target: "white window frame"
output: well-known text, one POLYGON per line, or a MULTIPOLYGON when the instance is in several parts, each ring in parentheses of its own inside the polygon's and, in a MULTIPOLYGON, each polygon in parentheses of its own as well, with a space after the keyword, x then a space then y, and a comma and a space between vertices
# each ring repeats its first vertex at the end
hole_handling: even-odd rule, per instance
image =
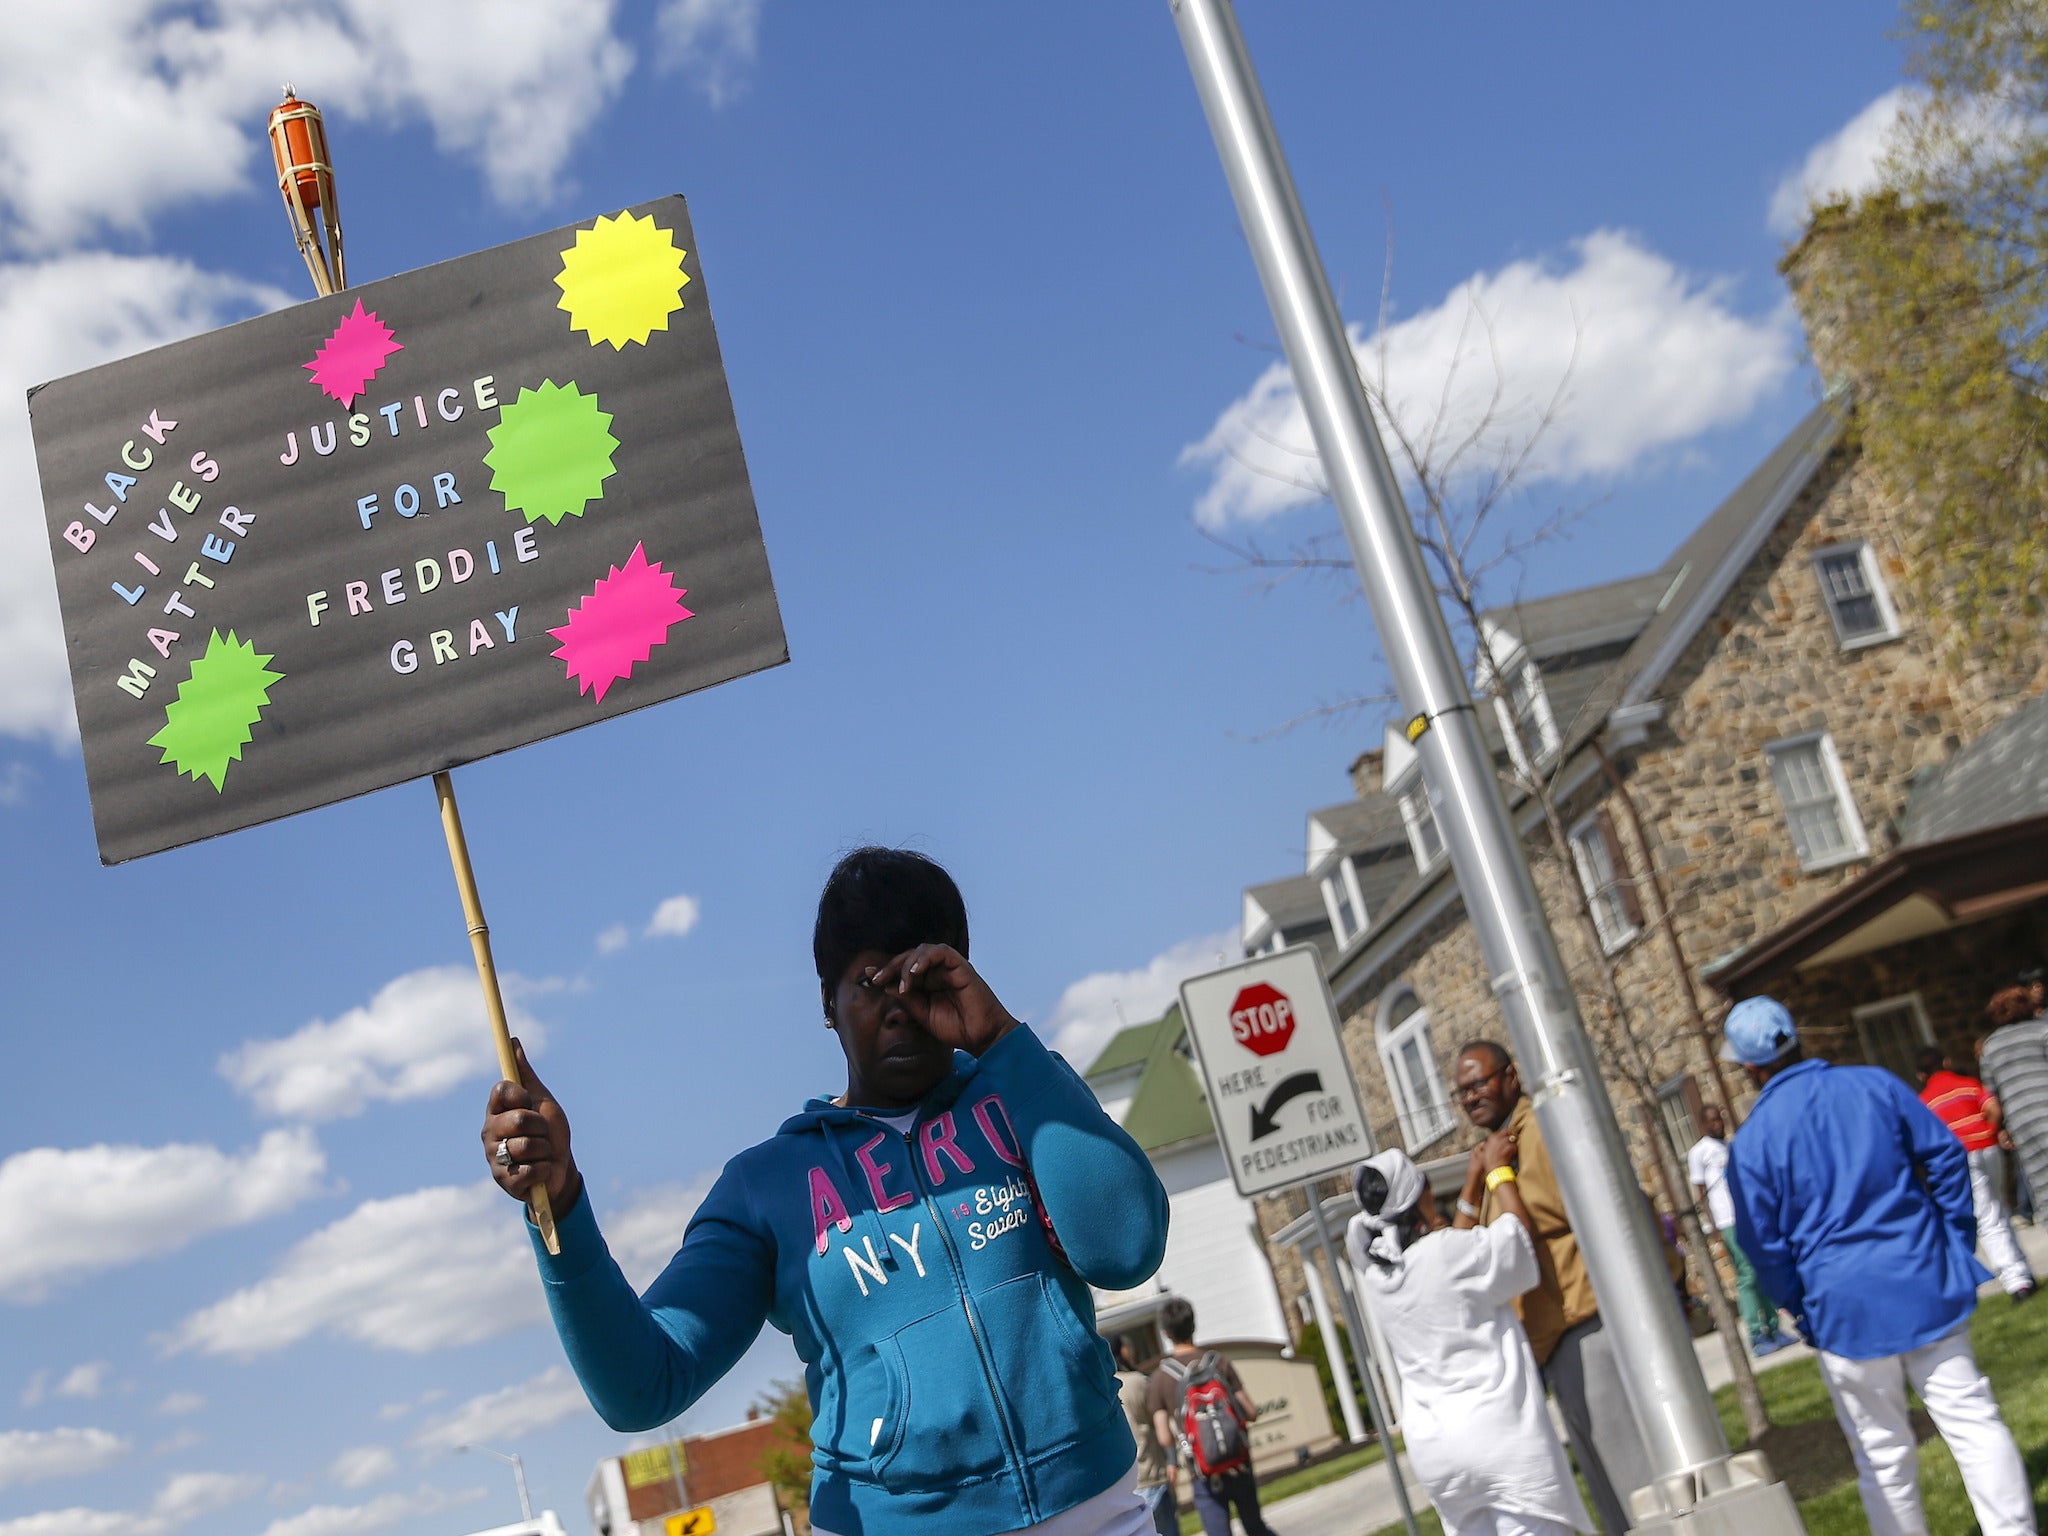
POLYGON ((1634 940, 1640 932, 1639 926, 1629 920, 1618 893, 1625 876, 1613 867, 1605 841, 1601 836, 1597 811, 1572 827, 1568 836, 1580 885, 1586 897, 1605 953, 1613 955, 1634 940), (1595 857, 1605 868, 1604 880, 1593 865, 1595 857))
POLYGON ((1655 1095, 1661 1127, 1670 1141, 1675 1145, 1681 1160, 1701 1134, 1693 1115, 1692 1107, 1684 1095, 1689 1074, 1680 1073, 1660 1084, 1655 1095))
POLYGON ((1405 983, 1389 988, 1380 1000, 1375 1028, 1376 1045, 1395 1105, 1404 1143, 1412 1155, 1451 1134, 1456 1120, 1440 1066, 1435 1056, 1429 1032, 1430 1012, 1413 988, 1405 983), (1402 1047, 1419 1039, 1421 1060, 1430 1081, 1412 1084, 1400 1069, 1402 1047), (1417 1006, 1398 1023, 1391 1022, 1393 1011, 1403 998, 1413 998, 1417 1006))
POLYGON ((1865 1026, 1873 1017, 1895 1013, 1903 1007, 1909 1012, 1918 1034, 1920 1046, 1934 1045, 1934 1034, 1920 993, 1915 991, 1897 995, 1855 1007, 1852 1011, 1859 1051, 1867 1064, 1883 1066, 1870 1047, 1865 1026))
POLYGON ((1524 773, 1535 776, 1559 749, 1560 737, 1538 666, 1532 659, 1522 657, 1513 664, 1500 670, 1500 687, 1494 697, 1495 711, 1514 760, 1524 773), (1538 751, 1534 760, 1530 758, 1523 723, 1518 717, 1513 701, 1515 679, 1520 679, 1527 689, 1529 722, 1537 741, 1538 751))
POLYGON ((1426 786, 1419 780, 1397 796, 1408 839, 1419 873, 1427 874, 1443 861, 1445 854, 1441 826, 1437 823, 1426 786), (1437 844, 1434 853, 1427 852, 1424 843, 1424 827, 1437 844))
POLYGON ((1866 540, 1842 541, 1814 551, 1810 559, 1816 583, 1834 629, 1839 647, 1845 650, 1858 649, 1896 639, 1903 631, 1873 550, 1866 540), (1852 636, 1845 632, 1835 596, 1830 591, 1822 563, 1830 558, 1852 553, 1858 556, 1863 579, 1879 615, 1881 629, 1866 634, 1852 636))
POLYGON ((1353 859, 1347 855, 1320 882, 1323 899, 1337 945, 1341 948, 1364 931, 1370 923, 1353 859), (1341 916, 1347 904, 1355 919, 1355 923, 1347 925, 1341 916))
POLYGON ((1867 857, 1870 849, 1864 825, 1843 771, 1830 734, 1824 731, 1807 733, 1767 743, 1763 750, 1769 773, 1780 802, 1786 827, 1803 871, 1819 872, 1867 857), (1813 802, 1802 801, 1796 806, 1787 790, 1780 764, 1784 754, 1811 745, 1817 746, 1820 767, 1832 789, 1837 812, 1847 847, 1832 853, 1816 854, 1799 846, 1801 840, 1793 819, 1796 808, 1813 802))

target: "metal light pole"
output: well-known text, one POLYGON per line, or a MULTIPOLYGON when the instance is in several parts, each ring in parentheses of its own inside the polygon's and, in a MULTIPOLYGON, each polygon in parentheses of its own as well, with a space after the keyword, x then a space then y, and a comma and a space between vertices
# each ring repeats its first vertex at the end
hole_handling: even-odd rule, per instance
POLYGON ((505 1454, 480 1445, 465 1444, 455 1447, 459 1451, 482 1453, 510 1465, 514 1473, 523 1521, 532 1521, 532 1513, 521 1458, 516 1454, 505 1454))
POLYGON ((1733 1464, 1663 1265, 1660 1249, 1527 863, 1478 729, 1472 696, 1376 427, 1353 356, 1229 0, 1171 0, 1177 26, 1404 709, 1451 862, 1597 1294, 1603 1320, 1648 1450, 1663 1520, 1647 1513, 1637 1530, 1689 1527, 1688 1511, 1710 1496, 1776 1494, 1790 1524, 1757 1522, 1753 1531, 1800 1530, 1788 1494, 1756 1485, 1759 1457, 1733 1464))

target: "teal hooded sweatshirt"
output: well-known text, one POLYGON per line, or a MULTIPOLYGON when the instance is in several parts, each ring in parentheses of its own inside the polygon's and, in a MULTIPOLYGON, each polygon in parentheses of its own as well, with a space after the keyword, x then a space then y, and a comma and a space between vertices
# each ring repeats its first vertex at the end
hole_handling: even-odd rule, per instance
POLYGON ((923 1536, 988 1536, 1033 1525, 1106 1490, 1131 1466, 1134 1452, 1107 1345, 1095 1332, 1090 1286, 1128 1290, 1154 1274, 1166 1248, 1168 1198, 1142 1151, 1102 1110, 1083 1080, 1026 1027, 1017 1027, 978 1058, 956 1052, 954 1070, 920 1105, 907 1135, 865 1112, 814 1098, 770 1139, 732 1158, 688 1226, 680 1250, 642 1298, 635 1295, 605 1247, 586 1193, 559 1222, 560 1255, 534 1243, 555 1326, 593 1407, 614 1430, 641 1431, 666 1423, 700 1397, 751 1345, 765 1321, 789 1335, 802 1359, 813 1412, 812 1521, 842 1536, 914 1531, 923 1536))

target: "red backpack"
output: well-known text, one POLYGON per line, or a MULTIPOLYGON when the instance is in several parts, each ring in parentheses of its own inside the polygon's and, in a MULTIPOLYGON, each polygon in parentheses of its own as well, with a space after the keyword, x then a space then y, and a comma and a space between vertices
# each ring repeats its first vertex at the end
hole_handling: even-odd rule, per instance
POLYGON ((1196 1476, 1215 1477, 1245 1469, 1251 1463, 1248 1427, 1240 1406, 1223 1373, 1221 1358, 1214 1351, 1205 1351, 1191 1365, 1171 1356, 1161 1364, 1182 1387, 1178 1437, 1189 1465, 1196 1476))

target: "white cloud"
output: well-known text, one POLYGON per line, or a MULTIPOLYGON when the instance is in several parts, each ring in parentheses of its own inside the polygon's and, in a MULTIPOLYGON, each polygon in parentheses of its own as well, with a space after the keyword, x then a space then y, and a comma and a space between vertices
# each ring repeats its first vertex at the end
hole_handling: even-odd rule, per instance
POLYGON ((98 1396, 112 1368, 110 1362, 98 1361, 78 1365, 65 1375, 52 1389, 54 1396, 88 1400, 98 1396))
MULTIPOLYGON (((359 1114, 373 1101, 399 1102, 439 1096, 469 1079, 495 1079, 499 1070, 477 977, 469 967, 443 966, 408 973, 384 985, 367 1005, 352 1008, 331 1021, 316 1020, 283 1037, 248 1042, 220 1057, 220 1074, 266 1114, 321 1122, 359 1114)), ((531 1054, 546 1042, 542 1025, 515 1000, 522 979, 510 974, 503 978, 509 1023, 531 1054)))
POLYGON ((600 954, 611 955, 623 949, 631 942, 631 931, 625 924, 617 924, 605 930, 598 935, 596 943, 600 954))
POLYGON ((103 1511, 84 1507, 41 1512, 0 1522, 0 1536, 163 1536, 195 1520, 248 1499, 262 1488, 264 1480, 258 1476, 215 1473, 183 1473, 170 1478, 146 1511, 103 1511))
MULTIPOLYGON (((1758 319, 1732 311, 1726 283, 1697 281, 1623 231, 1600 230, 1575 243, 1570 263, 1525 260, 1468 279, 1434 308, 1391 325, 1383 336, 1349 332, 1361 368, 1376 379, 1383 346, 1391 411, 1401 429, 1418 438, 1435 425, 1440 441, 1455 442, 1493 412, 1492 432, 1469 464, 1474 474, 1489 471, 1502 448, 1528 434, 1563 382, 1567 390, 1557 418, 1523 471, 1524 483, 1567 482, 1622 473, 1710 429, 1741 420, 1789 375, 1800 353, 1789 305, 1758 319)), ((1210 475, 1195 512, 1205 528, 1259 522, 1318 500, 1320 472, 1304 413, 1285 362, 1273 363, 1180 459, 1210 475)))
MULTIPOLYGON (((352 1506, 315 1506, 295 1515, 278 1519, 263 1529, 261 1536, 365 1536, 416 1516, 430 1515, 485 1498, 486 1490, 479 1486, 450 1493, 424 1486, 412 1494, 389 1493, 364 1504, 352 1506)), ((10 1535, 2 1528, 0 1536, 10 1535)))
POLYGON ((420 1449, 452 1451, 474 1444, 515 1439, 589 1411, 587 1399, 573 1376, 564 1368, 556 1365, 525 1381, 469 1399, 445 1415, 425 1423, 414 1436, 411 1444, 420 1449))
POLYGON ((152 1454, 160 1457, 178 1453, 204 1443, 205 1436, 188 1426, 152 1446, 152 1454))
POLYGON ((129 1440, 100 1428, 58 1428, 0 1432, 0 1489, 44 1479, 73 1476, 107 1468, 125 1458, 133 1447, 129 1440))
POLYGON ((184 1473, 172 1477, 158 1495, 152 1507, 152 1517, 165 1528, 172 1528, 250 1498, 264 1487, 265 1479, 252 1474, 184 1473))
POLYGON ((278 1350, 319 1332, 381 1348, 415 1353, 480 1341, 542 1320, 546 1312, 519 1208, 488 1180, 474 1185, 429 1187, 401 1196, 370 1201, 294 1245, 263 1279, 184 1319, 168 1341, 168 1348, 247 1358, 278 1350))
MULTIPOLYGON (((376 1347, 415 1353, 474 1343, 543 1321, 546 1311, 521 1211, 490 1181, 470 1185, 431 1187, 393 1198, 370 1201, 290 1248, 265 1278, 184 1319, 163 1343, 168 1352, 191 1351, 248 1358, 278 1350, 320 1332, 376 1347)), ((679 1246, 683 1226, 706 1186, 665 1186, 641 1193, 605 1219, 608 1241, 629 1278, 651 1277, 679 1246)), ((392 1403, 379 1416, 392 1420, 411 1410, 392 1403)), ((442 1395, 437 1390, 415 1400, 422 1408, 442 1395)))
POLYGON ((714 107, 722 107, 742 93, 758 53, 759 23, 765 0, 665 0, 656 18, 661 68, 682 70, 699 86, 714 107))
POLYGON ((166 1416, 183 1416, 201 1411, 206 1405, 206 1399, 197 1393, 187 1392, 175 1392, 168 1395, 157 1405, 156 1412, 166 1416))
POLYGON ((31 1376, 20 1397, 20 1405, 24 1408, 29 1408, 39 1405, 47 1394, 49 1372, 45 1370, 38 1370, 31 1376))
POLYGON ((261 186, 269 177, 263 125, 287 77, 327 112, 344 186, 350 168, 348 124, 428 124, 441 151, 475 161, 500 200, 529 203, 552 193, 577 139, 617 93, 631 67, 631 53, 612 32, 612 0, 441 0, 425 7, 409 0, 225 0, 200 8, 174 0, 68 0, 62 4, 12 8, 0 64, 0 237, 21 249, 54 250, 109 230, 139 231, 162 209, 261 186))
POLYGON ((336 1457, 328 1470, 329 1479, 342 1486, 353 1489, 388 1479, 397 1469, 397 1458, 387 1446, 367 1445, 346 1450, 336 1457))
POLYGON ((1037 1032, 1079 1070, 1085 1070, 1119 1029, 1159 1018, 1176 999, 1179 983, 1186 977, 1206 972, 1241 956, 1237 930, 1229 930, 1180 942, 1135 970, 1096 972, 1069 985, 1037 1032))
POLYGON ((253 1149, 234 1155, 204 1144, 173 1144, 151 1148, 103 1144, 71 1150, 40 1148, 15 1154, 0 1162, 0 1208, 7 1211, 13 1238, 0 1248, 0 1299, 39 1302, 58 1282, 175 1251, 199 1236, 276 1215, 319 1193, 326 1167, 324 1155, 309 1129, 268 1132, 253 1149))
MULTIPOLYGON (((0 806, 17 806, 27 803, 29 786, 36 776, 26 762, 16 761, 0 767, 0 806)), ((5 532, 0 530, 0 543, 5 541, 5 532)))
MULTIPOLYGON (((8 403, 0 412, 0 733, 64 744, 76 737, 70 685, 27 414, 18 406, 29 387, 287 303, 284 293, 168 258, 85 254, 37 263, 0 263, 0 399, 8 403)), ((10 771, 9 795, 25 793, 25 781, 10 771)), ((10 146, 0 125, 0 167, 5 165, 10 146)), ((66 7, 40 7, 35 16, 61 13, 66 7)), ((8 100, 7 86, 0 82, 0 104, 8 100)))
POLYGON ((607 1244, 628 1280, 638 1289, 644 1289, 660 1273, 680 1246, 685 1229, 710 1188, 712 1180, 707 1176, 687 1185, 666 1185, 639 1192, 621 1211, 607 1215, 604 1223, 607 1244))
POLYGON ((1902 114, 1914 101, 1914 92, 1903 86, 1890 90, 1867 105, 1844 126, 1812 148, 1800 165, 1782 178, 1771 196, 1768 218, 1772 231, 1787 238, 1801 233, 1813 206, 1840 198, 1860 196, 1878 186, 1880 161, 1893 146, 1893 137, 1902 114))
POLYGON ((683 937, 690 933, 699 921, 701 910, 699 901, 692 896, 680 894, 665 899, 657 906, 645 929, 645 937, 683 937))

